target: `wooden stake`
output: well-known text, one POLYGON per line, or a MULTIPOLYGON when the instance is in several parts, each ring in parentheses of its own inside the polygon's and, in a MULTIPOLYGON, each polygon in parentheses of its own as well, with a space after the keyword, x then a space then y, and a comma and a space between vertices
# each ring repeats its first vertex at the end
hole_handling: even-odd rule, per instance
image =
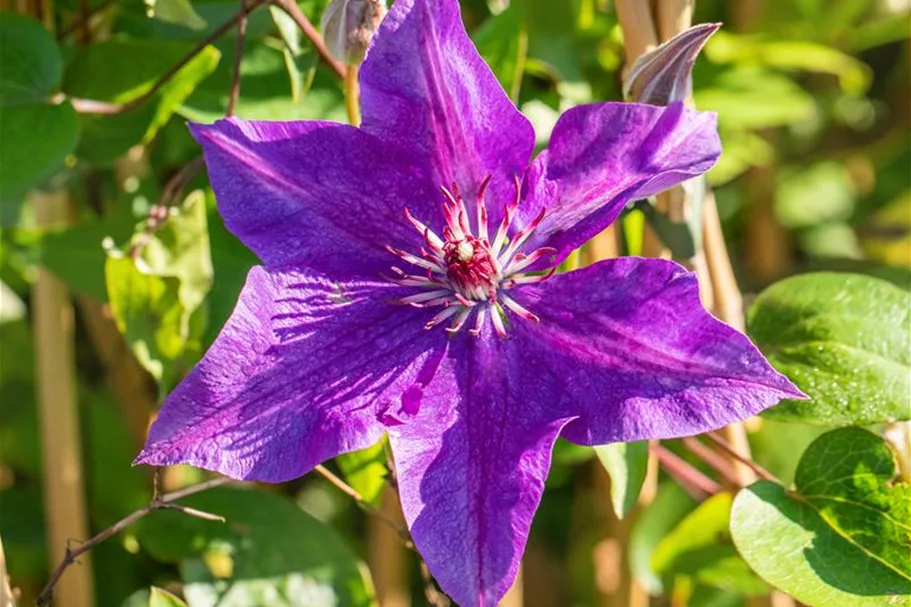
POLYGON ((714 195, 710 190, 707 194, 703 203, 703 239, 706 263, 711 285, 714 292, 714 312, 717 317, 740 331, 744 331, 744 315, 742 298, 726 247, 714 195))
MULTIPOLYGON (((380 607, 409 607, 411 602, 408 590, 406 564, 406 551, 396 531, 380 518, 375 516, 369 516, 367 522, 368 527, 367 534, 368 564, 375 586, 377 599, 380 607)), ((388 485, 384 490, 381 509, 385 514, 397 521, 403 520, 397 494, 388 485)))
POLYGON ((656 30, 649 5, 647 0, 615 0, 615 7, 624 37, 624 47, 627 68, 632 65, 636 58, 658 45, 658 40, 656 30))
MULTIPOLYGON (((39 417, 40 418, 45 512, 50 563, 55 564, 62 559, 69 541, 89 537, 83 479, 79 422, 76 395, 73 319, 73 311, 65 285, 42 267, 32 290, 32 297, 39 417)), ((91 607, 94 603, 91 562, 86 554, 80 567, 75 567, 59 582, 56 607, 91 607)), ((69 202, 65 191, 48 194, 35 192, 31 196, 38 225, 48 226, 67 221, 69 202)))

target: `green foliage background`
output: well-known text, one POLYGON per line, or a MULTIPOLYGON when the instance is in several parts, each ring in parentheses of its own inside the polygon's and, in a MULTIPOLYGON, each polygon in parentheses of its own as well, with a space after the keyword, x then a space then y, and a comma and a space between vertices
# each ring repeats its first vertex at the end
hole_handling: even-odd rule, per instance
MULTIPOLYGON (((810 404, 786 403, 749 425, 755 457, 794 491, 765 480, 734 497, 725 491, 700 504, 663 476, 649 508, 635 508, 648 448, 641 444, 595 451, 560 443, 526 559, 526 605, 612 606, 612 591, 634 579, 663 605, 742 606, 778 587, 810 605, 892 605, 910 592, 908 484, 896 483, 895 453, 881 440, 883 425, 909 416, 908 292, 911 288, 911 132, 909 128, 909 4, 900 0, 698 0, 693 21, 726 23, 707 45, 693 75, 696 107, 718 112, 725 156, 709 175, 740 284, 749 299, 786 276, 758 298, 749 313, 749 332, 774 363, 815 400, 810 404), (611 552, 609 537, 627 538, 625 552, 611 552), (604 468, 616 482, 608 489, 604 468)), ((237 10, 236 0, 158 0, 152 3, 88 0, 98 11, 89 43, 70 27, 79 19, 80 2, 60 0, 53 4, 57 37, 32 17, 0 12, 0 465, 0 531, 11 577, 25 605, 37 595, 49 572, 45 530, 30 288, 40 267, 62 280, 76 298, 76 366, 90 523, 96 532, 148 502, 150 470, 129 467, 155 404, 196 361, 224 323, 255 258, 224 229, 203 171, 173 200, 165 185, 201 153, 184 126, 187 120, 211 121, 226 113, 236 32, 232 29, 197 55, 160 89, 154 82, 237 10), (90 324, 99 312, 118 328, 144 372, 131 375, 140 397, 124 398, 124 360, 103 355, 90 324), (34 211, 36 195, 64 199, 66 222, 39 224, 34 211), (76 112, 79 99, 138 106, 117 116, 76 112), (168 205, 166 222, 149 217, 162 200, 168 205)), ((97 605, 211 606, 371 605, 373 590, 362 564, 375 540, 366 514, 322 479, 308 477, 281 486, 216 490, 189 503, 228 518, 226 525, 159 512, 93 551, 97 605)), ((511 0, 463 0, 468 31, 506 89, 534 124, 541 147, 560 112, 576 104, 620 98, 624 45, 612 4, 603 0, 511 0)), ((262 7, 249 16, 236 115, 246 118, 346 120, 342 85, 280 11, 262 7)), ((372 503, 381 503, 386 467, 380 446, 330 464, 372 503)), ((640 252, 642 214, 633 210, 623 220, 625 254, 640 252)), ((416 606, 424 600, 417 561, 406 560, 406 584, 416 606)), ((173 489, 205 478, 199 470, 171 469, 165 479, 173 489)), ((326 0, 303 0, 300 9, 318 23, 326 0)), ((664 445, 709 472, 672 440, 664 445)))

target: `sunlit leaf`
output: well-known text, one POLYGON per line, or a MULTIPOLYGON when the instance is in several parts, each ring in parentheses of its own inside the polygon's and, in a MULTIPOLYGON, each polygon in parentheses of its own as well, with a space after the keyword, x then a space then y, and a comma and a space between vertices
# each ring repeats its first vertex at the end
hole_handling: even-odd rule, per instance
POLYGON ((897 470, 894 454, 882 439, 860 428, 847 428, 824 434, 812 444, 802 458, 795 479, 796 490, 792 493, 774 482, 761 481, 740 492, 735 500, 731 517, 731 530, 737 548, 753 569, 771 584, 813 607, 877 607, 904 605, 911 590, 911 488, 905 483, 893 483, 897 470))
POLYGON ((594 447, 595 454, 610 476, 611 482, 611 501, 615 512, 619 518, 624 518, 635 507, 646 476, 648 465, 648 441, 637 441, 628 443, 616 443, 594 447))
POLYGON ((847 93, 858 95, 864 93, 872 80, 872 70, 861 61, 835 48, 805 40, 763 40, 735 35, 722 31, 706 47, 706 54, 716 62, 741 62, 752 65, 761 65, 774 68, 799 70, 811 72, 829 73, 838 77, 841 88, 847 93))
POLYGON ((182 601, 175 595, 163 589, 156 587, 152 587, 149 596, 148 607, 187 607, 186 603, 182 601))
POLYGON ((186 320, 187 314, 180 302, 179 295, 180 281, 175 278, 150 275, 141 271, 133 259, 127 256, 109 255, 105 270, 107 290, 112 313, 119 329, 124 335, 138 361, 161 383, 166 383, 175 375, 178 362, 183 354, 187 338, 186 320))
POLYGON ((755 575, 739 555, 734 547, 729 530, 730 513, 733 496, 727 492, 716 494, 700 505, 663 538, 651 558, 652 569, 659 575, 671 580, 681 577, 691 577, 693 582, 729 592, 747 595, 761 595, 768 591, 766 584, 755 575))
POLYGON ((765 414, 774 418, 829 425, 859 425, 906 419, 911 415, 911 319, 911 295, 887 282, 872 277, 854 274, 821 272, 796 276, 777 283, 759 295, 747 315, 747 331, 775 367, 786 375, 811 397, 808 401, 786 401, 765 414))
POLYGON ((349 485, 357 491, 368 503, 377 506, 381 503, 383 490, 386 484, 386 477, 389 472, 386 463, 386 452, 383 441, 365 449, 344 454, 337 457, 336 461, 349 485))
POLYGON ((153 18, 167 22, 177 24, 192 30, 200 30, 205 29, 207 23, 194 9, 189 0, 145 0, 148 15, 153 18))

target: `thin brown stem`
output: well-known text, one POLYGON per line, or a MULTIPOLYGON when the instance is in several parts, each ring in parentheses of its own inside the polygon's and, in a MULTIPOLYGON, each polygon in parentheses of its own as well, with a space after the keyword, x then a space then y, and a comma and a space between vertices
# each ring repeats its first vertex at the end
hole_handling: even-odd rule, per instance
POLYGON ((730 486, 736 488, 742 487, 741 480, 735 470, 730 460, 726 457, 721 455, 694 437, 682 438, 681 442, 685 449, 697 457, 723 477, 726 483, 730 486))
POLYGON ((179 61, 169 68, 145 93, 130 101, 122 104, 75 98, 67 98, 58 94, 53 100, 59 102, 67 99, 77 112, 110 115, 122 114, 140 107, 154 97, 160 89, 184 67, 210 44, 217 40, 233 28, 251 12, 269 2, 271 0, 254 0, 243 8, 235 15, 217 28, 205 39, 199 43, 179 61))
POLYGON ((151 207, 143 235, 135 240, 130 249, 130 256, 136 258, 149 241, 151 237, 167 220, 170 215, 170 208, 182 194, 186 186, 202 169, 205 165, 202 155, 189 162, 170 178, 166 183, 157 204, 151 207))
POLYGON ((235 52, 233 60, 232 75, 229 97, 226 110, 226 117, 233 117, 240 92, 240 71, 247 26, 247 10, 246 8, 247 0, 240 0, 240 18, 237 22, 237 38, 235 46, 235 52))
POLYGON ((335 73, 339 78, 344 79, 346 72, 345 66, 331 55, 322 37, 294 0, 274 0, 274 5, 287 14, 297 25, 302 32, 309 40, 316 50, 320 57, 335 73))
POLYGON ((722 451, 731 458, 738 461, 753 471, 758 477, 781 484, 781 481, 770 472, 750 458, 745 456, 736 449, 717 432, 708 432, 703 435, 710 440, 722 451))
POLYGON ((137 521, 154 511, 163 509, 176 510, 188 515, 207 520, 224 522, 225 518, 181 505, 173 503, 188 496, 234 481, 226 477, 220 477, 173 492, 158 496, 157 489, 153 486, 153 498, 147 505, 124 518, 99 533, 90 539, 74 547, 67 546, 63 558, 56 568, 45 586, 34 602, 37 607, 46 607, 52 600, 55 586, 69 566, 75 563, 79 557, 125 529, 137 521))
POLYGON ((414 545, 406 528, 405 528, 384 512, 376 508, 362 497, 356 490, 336 475, 322 465, 317 465, 314 470, 337 488, 354 500, 357 505, 370 514, 375 516, 394 529, 405 546, 410 549, 415 549, 414 545))
POLYGON ((650 450, 657 458, 661 467, 695 499, 701 501, 710 496, 722 491, 722 487, 716 482, 708 477, 684 460, 663 446, 656 444, 650 446, 650 450))
POLYGON ((117 0, 104 0, 104 1, 86 11, 82 9, 82 5, 80 2, 80 15, 78 19, 65 28, 60 31, 57 36, 58 41, 64 39, 77 31, 84 32, 84 35, 90 35, 90 30, 91 20, 117 2, 117 0))

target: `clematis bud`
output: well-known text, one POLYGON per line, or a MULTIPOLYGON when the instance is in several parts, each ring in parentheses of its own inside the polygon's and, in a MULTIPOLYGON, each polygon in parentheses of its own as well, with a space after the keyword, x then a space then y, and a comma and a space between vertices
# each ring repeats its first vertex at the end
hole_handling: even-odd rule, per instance
POLYGON ((629 101, 659 105, 668 105, 673 102, 685 100, 690 94, 692 86, 692 71, 695 60, 706 42, 720 27, 721 23, 707 23, 693 26, 636 59, 624 80, 623 87, 624 98, 629 101))
POLYGON ((363 60, 366 50, 387 10, 385 0, 331 0, 323 15, 321 26, 324 38, 330 52, 337 60, 347 63, 356 64, 363 60))

